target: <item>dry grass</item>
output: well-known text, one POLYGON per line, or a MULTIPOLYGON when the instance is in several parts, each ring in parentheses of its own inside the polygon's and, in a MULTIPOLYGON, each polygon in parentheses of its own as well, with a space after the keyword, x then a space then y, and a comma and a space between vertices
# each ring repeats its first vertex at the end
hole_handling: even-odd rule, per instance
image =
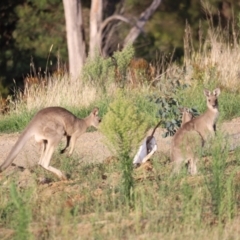
POLYGON ((86 107, 93 102, 99 97, 97 88, 89 84, 89 85, 84 84, 81 80, 76 81, 72 81, 67 74, 60 78, 55 78, 53 77, 48 79, 46 87, 41 85, 32 86, 28 89, 28 93, 26 96, 22 96, 19 93, 18 103, 16 107, 23 105, 25 106, 27 110, 38 109, 48 106, 70 106, 78 108, 79 107, 86 107))
POLYGON ((186 79, 191 80, 201 81, 205 85, 209 85, 209 83, 214 82, 223 89, 226 89, 227 91, 238 92, 240 88, 240 74, 239 67, 240 53, 239 51, 240 47, 237 39, 236 32, 231 36, 225 31, 218 29, 214 29, 210 28, 207 33, 206 38, 198 50, 194 49, 191 44, 190 35, 190 30, 186 31, 185 42, 185 50, 186 54, 184 59, 186 68, 186 79))

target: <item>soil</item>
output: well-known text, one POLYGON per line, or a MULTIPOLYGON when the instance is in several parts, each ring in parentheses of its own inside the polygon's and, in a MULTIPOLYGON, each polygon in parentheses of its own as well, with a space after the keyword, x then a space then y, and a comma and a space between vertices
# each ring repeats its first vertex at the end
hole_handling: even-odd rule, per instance
MULTIPOLYGON (((79 157, 80 161, 98 162, 102 162, 114 154, 108 149, 105 143, 104 136, 98 131, 93 132, 88 132, 82 135, 77 141, 75 148, 74 153, 79 157)), ((25 167, 32 166, 38 163, 39 156, 39 147, 36 143, 34 139, 31 139, 24 147, 14 161, 16 165, 25 167)), ((221 131, 227 134, 231 135, 236 137, 230 137, 230 141, 236 145, 240 145, 240 118, 237 118, 230 121, 218 125, 218 130, 221 129, 221 131)), ((20 133, 15 133, 11 134, 0 134, 0 163, 2 163, 19 137, 20 133)), ((158 148, 157 153, 160 154, 169 155, 170 146, 172 137, 163 138, 162 135, 164 133, 164 129, 158 128, 155 133, 155 136, 157 143, 158 148)), ((150 134, 152 130, 149 130, 148 135, 150 134)))

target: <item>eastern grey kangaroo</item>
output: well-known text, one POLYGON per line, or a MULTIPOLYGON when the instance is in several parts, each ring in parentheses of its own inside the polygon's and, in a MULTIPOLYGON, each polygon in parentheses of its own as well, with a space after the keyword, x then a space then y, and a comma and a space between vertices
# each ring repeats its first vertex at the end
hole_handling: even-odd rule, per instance
POLYGON ((85 133, 88 127, 93 126, 97 128, 101 120, 98 115, 99 109, 95 107, 90 114, 90 115, 83 119, 78 118, 66 109, 59 107, 48 107, 39 111, 33 118, 22 133, 15 144, 7 157, 0 167, 0 172, 6 169, 13 161, 20 151, 31 137, 35 138, 36 142, 40 143, 42 146, 41 156, 38 164, 57 175, 61 179, 66 179, 65 175, 59 170, 49 165, 54 150, 57 146, 63 137, 66 136, 67 140, 67 146, 60 152, 62 153, 70 146, 69 156, 73 151, 77 138, 84 133, 85 133))
POLYGON ((218 107, 218 97, 220 93, 220 89, 216 88, 212 93, 208 90, 204 89, 204 94, 206 98, 207 108, 206 112, 199 116, 182 125, 176 133, 173 138, 171 148, 171 158, 174 164, 174 172, 177 173, 179 172, 182 164, 185 163, 189 163, 189 172, 193 175, 197 173, 197 169, 196 164, 198 160, 199 151, 201 151, 203 144, 207 141, 209 137, 213 136, 216 130, 216 122, 219 114, 218 107))

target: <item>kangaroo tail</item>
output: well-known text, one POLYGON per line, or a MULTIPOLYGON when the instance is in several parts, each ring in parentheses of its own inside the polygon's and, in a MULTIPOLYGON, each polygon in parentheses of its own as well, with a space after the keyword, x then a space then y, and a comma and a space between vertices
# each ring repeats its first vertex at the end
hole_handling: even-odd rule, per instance
POLYGON ((151 135, 149 136, 148 136, 147 140, 147 144, 150 142, 153 137, 156 130, 162 122, 162 120, 160 120, 156 126, 154 128, 151 135))
POLYGON ((31 131, 28 130, 30 129, 25 129, 23 133, 20 136, 15 144, 11 150, 9 154, 3 163, 1 164, 0 168, 0 172, 4 171, 7 167, 9 167, 12 162, 13 162, 15 158, 26 143, 28 139, 32 136, 31 131))

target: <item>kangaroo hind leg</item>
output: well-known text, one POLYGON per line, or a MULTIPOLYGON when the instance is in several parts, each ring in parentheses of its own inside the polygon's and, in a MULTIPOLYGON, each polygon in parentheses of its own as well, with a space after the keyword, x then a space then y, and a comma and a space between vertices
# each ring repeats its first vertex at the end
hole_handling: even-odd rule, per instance
POLYGON ((71 138, 72 137, 67 135, 66 138, 66 144, 65 148, 60 151, 61 154, 63 154, 69 146, 71 138))
POLYGON ((56 130, 58 131, 51 129, 45 129, 47 137, 45 148, 45 151, 43 151, 41 158, 39 162, 40 165, 47 170, 55 174, 61 179, 65 180, 66 178, 64 174, 58 169, 51 166, 50 165, 50 161, 54 151, 57 146, 61 140, 64 134, 64 132, 59 129, 56 130))
POLYGON ((46 150, 47 144, 47 140, 43 140, 40 142, 39 143, 41 155, 40 159, 38 163, 40 165, 41 165, 42 159, 46 150))
POLYGON ((197 173, 197 167, 196 162, 197 164, 198 159, 194 158, 190 158, 192 159, 189 159, 188 164, 188 172, 192 175, 196 175, 197 173))
POLYGON ((47 170, 57 175, 60 179, 65 180, 66 180, 66 176, 58 169, 51 166, 50 165, 50 161, 54 151, 55 147, 54 145, 50 144, 48 144, 47 147, 46 151, 43 157, 40 165, 47 170))

